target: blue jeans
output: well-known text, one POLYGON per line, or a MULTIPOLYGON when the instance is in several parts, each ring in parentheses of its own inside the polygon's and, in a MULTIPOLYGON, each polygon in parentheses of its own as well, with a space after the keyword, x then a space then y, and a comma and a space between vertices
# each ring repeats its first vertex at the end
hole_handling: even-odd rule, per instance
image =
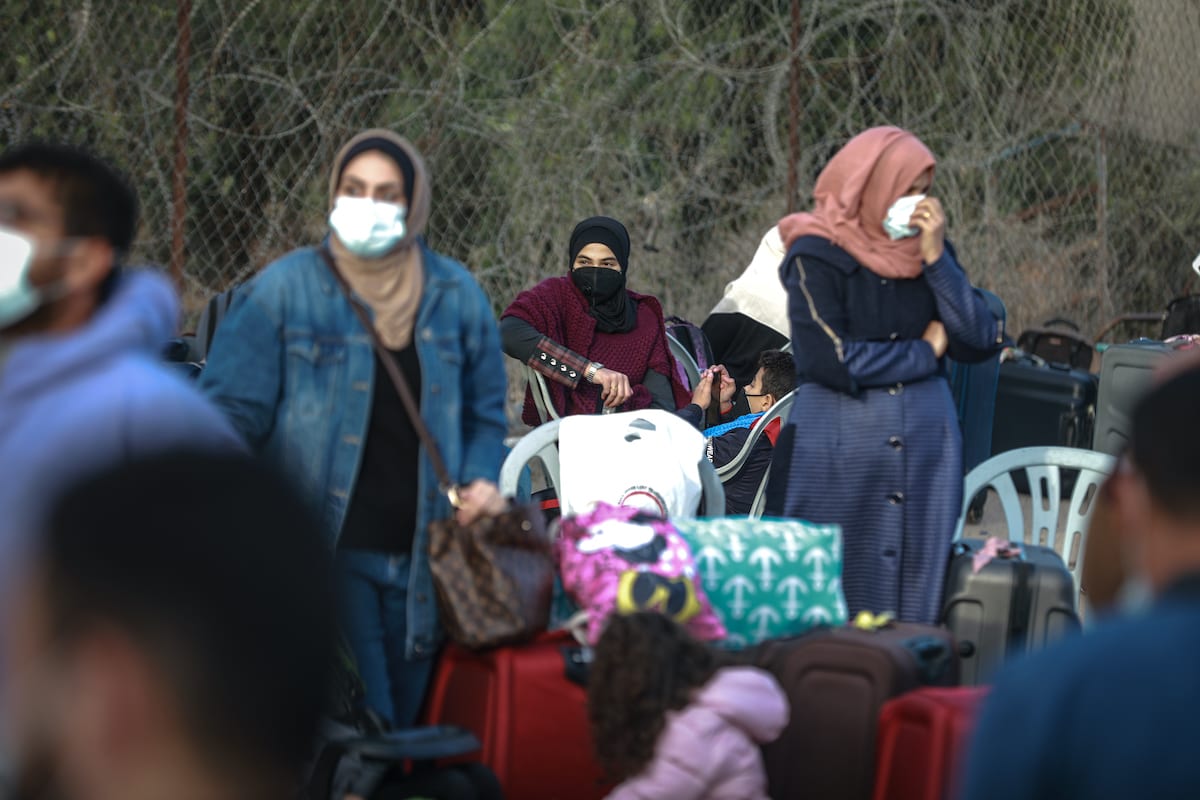
POLYGON ((405 656, 408 586, 411 564, 410 556, 358 550, 344 550, 337 553, 338 574, 344 633, 354 654, 360 675, 365 685, 367 705, 396 728, 410 727, 415 724, 423 702, 433 663, 432 659, 407 660, 405 656))

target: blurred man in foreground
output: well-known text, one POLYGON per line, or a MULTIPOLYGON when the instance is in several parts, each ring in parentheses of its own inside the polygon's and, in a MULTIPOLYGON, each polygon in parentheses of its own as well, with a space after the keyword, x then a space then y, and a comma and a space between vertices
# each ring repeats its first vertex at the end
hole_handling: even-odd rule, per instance
POLYGON ((5 608, 9 633, 6 744, 20 799, 59 798, 66 800, 195 800, 220 799, 289 800, 297 796, 302 762, 309 757, 330 674, 335 612, 328 554, 318 529, 294 494, 262 466, 237 457, 176 453, 121 466, 70 488, 55 506, 15 603, 5 608))
POLYGON ((1149 587, 1156 600, 1143 614, 1105 624, 1018 663, 1000 676, 983 712, 969 759, 964 797, 970 800, 1013 798, 1050 800, 1195 797, 1200 786, 1200 763, 1196 757, 1196 720, 1200 709, 1200 503, 1200 370, 1190 369, 1166 381, 1141 400, 1133 415, 1130 448, 1120 461, 1109 486, 1125 561, 1135 578, 1149 587))

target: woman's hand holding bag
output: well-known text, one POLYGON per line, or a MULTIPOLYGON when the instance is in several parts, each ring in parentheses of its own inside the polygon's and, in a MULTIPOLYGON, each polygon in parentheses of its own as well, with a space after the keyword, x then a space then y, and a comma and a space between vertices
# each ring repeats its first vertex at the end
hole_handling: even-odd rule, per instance
POLYGON ((548 627, 555 565, 553 552, 539 507, 515 505, 501 496, 494 482, 478 479, 460 487, 451 477, 435 440, 425 424, 412 393, 364 309, 358 305, 330 253, 323 247, 319 252, 335 276, 352 309, 364 327, 407 412, 437 476, 440 491, 448 497, 456 512, 452 518, 432 522, 429 528, 429 561, 443 625, 454 642, 468 648, 477 649, 516 642, 533 637, 548 627))

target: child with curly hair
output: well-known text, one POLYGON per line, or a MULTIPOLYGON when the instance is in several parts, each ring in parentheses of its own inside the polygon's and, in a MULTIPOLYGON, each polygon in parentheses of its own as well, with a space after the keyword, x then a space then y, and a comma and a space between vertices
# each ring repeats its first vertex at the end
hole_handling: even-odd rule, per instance
POLYGON ((752 667, 724 666, 721 654, 691 637, 679 624, 653 611, 627 615, 612 615, 597 644, 589 680, 588 710, 596 752, 609 777, 623 782, 609 795, 609 800, 632 800, 642 798, 767 800, 767 782, 759 745, 776 739, 788 723, 789 709, 785 693, 770 674, 752 667))

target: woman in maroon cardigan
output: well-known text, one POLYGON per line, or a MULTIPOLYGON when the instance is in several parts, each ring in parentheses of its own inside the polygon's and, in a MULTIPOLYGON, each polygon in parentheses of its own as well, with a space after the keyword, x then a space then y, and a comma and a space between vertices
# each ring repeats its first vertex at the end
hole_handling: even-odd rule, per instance
MULTIPOLYGON (((500 324, 503 351, 546 376, 553 405, 560 416, 597 413, 604 409, 627 410, 658 408, 673 411, 687 405, 691 396, 676 376, 675 363, 667 345, 663 313, 658 299, 625 289, 630 247, 629 235, 622 223, 607 217, 593 217, 579 223, 570 237, 568 275, 549 278, 521 293, 503 313, 500 324)), ((523 417, 528 424, 539 423, 528 391, 523 417)))

